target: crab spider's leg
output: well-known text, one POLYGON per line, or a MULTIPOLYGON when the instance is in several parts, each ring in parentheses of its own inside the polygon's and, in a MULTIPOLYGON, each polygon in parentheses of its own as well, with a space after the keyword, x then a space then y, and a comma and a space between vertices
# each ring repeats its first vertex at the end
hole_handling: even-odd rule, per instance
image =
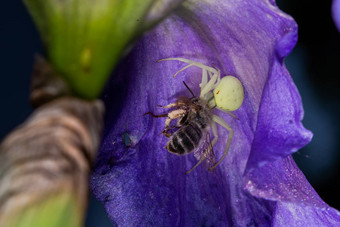
POLYGON ((190 64, 186 66, 181 69, 174 74, 173 77, 174 77, 179 73, 192 66, 194 65, 190 64))
MULTIPOLYGON (((202 155, 203 154, 198 162, 198 163, 195 164, 190 170, 185 173, 188 174, 191 172, 203 162, 207 157, 206 151, 208 150, 209 149, 211 149, 212 151, 213 147, 212 143, 210 143, 208 148, 206 148, 208 149, 204 151, 203 151, 202 155)), ((209 137, 209 134, 208 135, 209 137)))
POLYGON ((197 167, 205 160, 206 156, 204 155, 202 155, 202 156, 198 163, 195 164, 190 170, 185 173, 188 174, 191 172, 197 167))
MULTIPOLYGON (((214 137, 213 141, 211 141, 210 145, 209 143, 209 148, 206 149, 212 149, 212 148, 217 141, 218 140, 218 136, 216 124, 214 121, 212 124, 212 129, 214 137)), ((192 171, 204 161, 206 157, 206 155, 202 155, 202 156, 198 163, 195 164, 195 166, 193 166, 190 170, 185 173, 188 174, 192 171)), ((214 168, 215 168, 216 164, 212 167, 208 169, 210 170, 214 168)))
POLYGON ((210 80, 213 76, 214 74, 214 73, 209 71, 208 73, 209 75, 210 80))
POLYGON ((216 107, 217 109, 223 112, 228 114, 237 120, 239 120, 239 119, 236 115, 231 112, 218 107, 216 107))
POLYGON ((221 78, 220 74, 220 70, 218 69, 217 68, 218 74, 217 80, 214 86, 213 85, 213 89, 215 89, 219 83, 221 78))
POLYGON ((208 169, 210 170, 214 169, 216 166, 220 164, 223 159, 224 159, 228 152, 230 147, 233 136, 233 130, 223 119, 216 115, 213 115, 212 117, 213 121, 214 121, 219 124, 223 127, 229 131, 229 133, 226 146, 224 152, 223 156, 221 158, 215 165, 208 169))
POLYGON ((190 59, 180 58, 165 58, 167 59, 163 59, 156 61, 158 62, 171 60, 175 60, 187 63, 200 68, 202 69, 206 69, 206 70, 211 72, 215 74, 219 72, 218 71, 212 67, 207 66, 201 63, 189 60, 190 59))
POLYGON ((178 71, 174 76, 174 77, 180 72, 192 66, 195 66, 201 68, 203 72, 202 73, 201 96, 200 94, 201 99, 207 92, 208 92, 216 87, 220 80, 220 70, 212 67, 207 66, 201 63, 189 60, 190 59, 180 58, 165 58, 167 59, 163 59, 156 61, 158 62, 162 61, 175 60, 183 62, 189 64, 178 71), (204 78, 207 71, 210 77, 209 83, 208 80, 206 84, 205 85, 204 78), (209 85, 209 86, 206 85, 210 84, 209 85))
POLYGON ((201 98, 210 91, 212 90, 217 80, 217 79, 219 76, 218 74, 214 74, 212 77, 205 86, 201 88, 201 92, 200 96, 201 98))
POLYGON ((214 146, 216 143, 218 139, 218 134, 217 129, 216 122, 213 121, 211 126, 214 137, 213 141, 211 142, 211 146, 214 146))
MULTIPOLYGON (((217 68, 216 67, 218 77, 217 78, 217 79, 211 90, 215 89, 219 83, 221 78, 220 77, 220 70, 217 68)), ((208 80, 212 80, 211 79, 215 74, 213 72, 209 71, 204 72, 204 69, 201 70, 203 71, 202 74, 205 73, 207 73, 208 74, 210 79, 208 80)), ((202 82, 200 86, 202 90, 202 88, 207 84, 207 82, 202 85, 204 83, 202 82)), ((202 81, 203 79, 203 74, 202 76, 202 81)))
MULTIPOLYGON (((213 122, 212 125, 212 130, 214 138, 211 142, 208 149, 212 149, 213 147, 216 143, 218 139, 217 127, 215 122, 213 122)), ((196 166, 193 166, 190 170, 185 173, 188 174, 192 171, 205 160, 206 156, 207 155, 203 155, 199 161, 199 162, 194 165, 196 166)), ((211 168, 209 169, 215 168, 215 165, 211 168)))
POLYGON ((206 86, 208 79, 208 71, 206 69, 202 69, 202 81, 200 85, 201 89, 206 86))

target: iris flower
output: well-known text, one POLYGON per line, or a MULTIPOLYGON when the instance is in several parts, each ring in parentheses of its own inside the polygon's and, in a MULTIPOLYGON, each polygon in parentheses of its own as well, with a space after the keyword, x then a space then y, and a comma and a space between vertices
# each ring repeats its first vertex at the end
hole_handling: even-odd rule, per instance
MULTIPOLYGON (((295 163, 291 155, 310 141, 313 134, 304 128, 301 122, 303 115, 302 103, 298 91, 283 62, 297 42, 297 25, 292 18, 278 9, 274 0, 259 0, 255 1, 237 0, 188 0, 163 22, 140 40, 132 51, 120 64, 103 95, 107 110, 104 135, 102 143, 91 181, 92 189, 96 197, 103 203, 112 222, 120 226, 301 226, 308 224, 314 226, 334 226, 340 224, 340 213, 329 206, 319 197, 295 163), (234 130, 234 136, 229 153, 214 172, 210 172, 202 165, 187 175, 185 174, 197 161, 193 155, 179 156, 170 153, 164 148, 168 139, 160 134, 164 126, 164 118, 154 118, 142 115, 147 112, 164 113, 157 105, 167 105, 181 95, 191 96, 181 81, 186 82, 197 96, 199 92, 199 85, 201 78, 201 70, 192 66, 174 78, 171 76, 186 64, 175 61, 156 62, 167 57, 181 57, 219 68, 222 76, 231 75, 238 77, 244 87, 245 99, 241 108, 234 112, 239 120, 217 110, 212 111, 224 119, 234 130)), ((213 149, 218 159, 222 155, 228 134, 224 129, 218 127, 219 139, 213 149)))
POLYGON ((340 0, 333 0, 332 7, 332 13, 333 19, 338 30, 340 33, 340 0))

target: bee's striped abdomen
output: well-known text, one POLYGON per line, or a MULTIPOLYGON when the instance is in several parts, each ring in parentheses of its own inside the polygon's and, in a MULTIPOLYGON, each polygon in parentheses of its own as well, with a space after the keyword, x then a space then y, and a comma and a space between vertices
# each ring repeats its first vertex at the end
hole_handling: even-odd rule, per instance
POLYGON ((181 128, 173 134, 168 143, 166 149, 170 152, 182 155, 190 153, 198 146, 201 140, 203 134, 202 130, 199 126, 194 120, 187 125, 181 128))

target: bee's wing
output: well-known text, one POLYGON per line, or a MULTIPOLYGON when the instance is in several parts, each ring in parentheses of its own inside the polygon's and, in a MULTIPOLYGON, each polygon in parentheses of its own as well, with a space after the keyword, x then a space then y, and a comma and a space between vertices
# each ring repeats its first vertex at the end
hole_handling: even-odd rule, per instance
POLYGON ((201 161, 205 164, 202 164, 208 169, 210 168, 216 164, 216 161, 211 142, 210 134, 209 132, 205 134, 205 139, 206 140, 202 141, 202 145, 197 149, 194 151, 194 155, 197 160, 199 161, 203 158, 205 160, 201 161))

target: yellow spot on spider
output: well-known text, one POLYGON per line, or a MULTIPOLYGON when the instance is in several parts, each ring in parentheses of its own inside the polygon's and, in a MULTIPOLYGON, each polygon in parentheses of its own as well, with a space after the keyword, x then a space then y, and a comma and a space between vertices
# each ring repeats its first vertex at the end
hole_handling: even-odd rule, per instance
POLYGON ((243 87, 241 83, 236 77, 232 76, 224 76, 220 81, 220 82, 214 90, 214 94, 216 105, 220 108, 228 111, 232 111, 236 110, 242 105, 244 98, 244 92, 243 87))

